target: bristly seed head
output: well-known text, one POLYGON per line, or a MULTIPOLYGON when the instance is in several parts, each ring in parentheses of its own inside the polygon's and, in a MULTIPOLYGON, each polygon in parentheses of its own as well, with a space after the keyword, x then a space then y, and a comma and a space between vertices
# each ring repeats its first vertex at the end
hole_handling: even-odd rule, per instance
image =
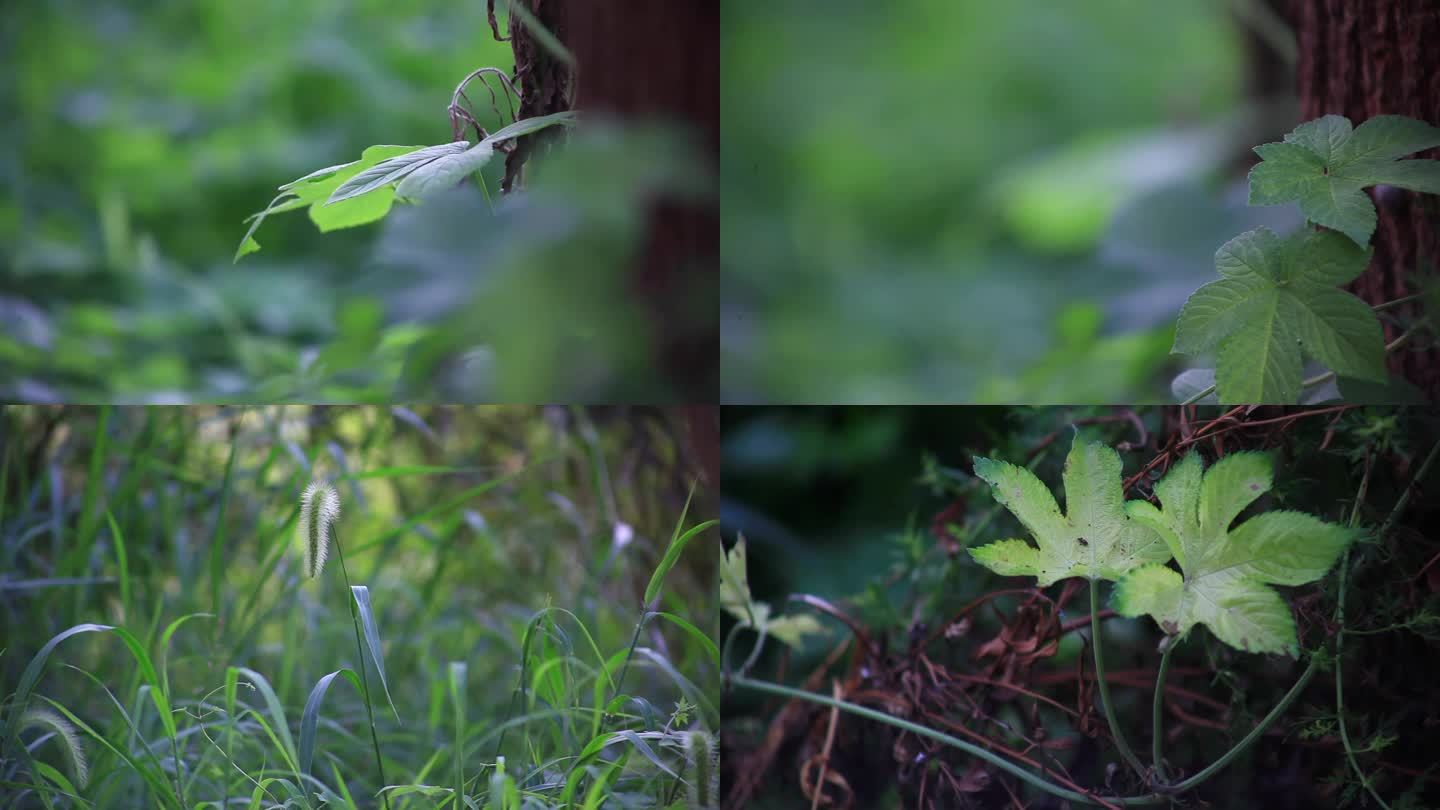
POLYGON ((303 549, 305 576, 318 577, 323 570, 328 554, 328 547, 333 523, 338 519, 340 512, 340 500, 334 488, 327 483, 313 482, 307 486, 302 495, 298 527, 303 549))

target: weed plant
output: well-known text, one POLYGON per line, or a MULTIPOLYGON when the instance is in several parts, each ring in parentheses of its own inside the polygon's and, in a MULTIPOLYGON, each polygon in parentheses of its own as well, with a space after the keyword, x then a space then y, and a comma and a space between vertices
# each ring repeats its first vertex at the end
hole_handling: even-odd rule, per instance
POLYGON ((674 416, 660 410, 547 408, 410 409, 292 407, 279 409, 11 407, 0 412, 0 808, 413 808, 706 807, 715 805, 718 654, 714 641, 713 557, 702 553, 713 494, 697 481, 674 416))

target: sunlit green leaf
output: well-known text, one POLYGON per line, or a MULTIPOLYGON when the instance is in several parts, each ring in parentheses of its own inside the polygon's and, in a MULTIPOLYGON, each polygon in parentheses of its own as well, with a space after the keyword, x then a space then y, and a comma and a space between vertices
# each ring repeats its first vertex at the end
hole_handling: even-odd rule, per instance
POLYGON ((1037 541, 1038 549, 1018 539, 1003 540, 970 551, 974 560, 1003 575, 1034 575, 1042 588, 1064 578, 1075 576, 1115 580, 1137 565, 1168 560, 1172 555, 1157 533, 1127 517, 1121 483, 1121 460, 1114 450, 1100 443, 1083 443, 1076 436, 1063 472, 1067 514, 1063 515, 1050 491, 1030 470, 993 459, 976 458, 975 474, 990 484, 994 497, 1014 514, 1037 541))
POLYGON ((1181 309, 1173 352, 1194 355, 1217 350, 1216 384, 1220 402, 1272 403, 1291 404, 1300 398, 1304 357, 1309 357, 1346 376, 1381 381, 1385 379, 1383 334, 1378 319, 1364 302, 1335 287, 1355 279, 1364 269, 1371 254, 1333 231, 1303 230, 1283 240, 1264 227, 1241 235, 1222 246, 1216 255, 1216 266, 1223 278, 1199 288, 1181 309))
POLYGON ((1252 518, 1231 529, 1237 516, 1272 486, 1272 460, 1265 454, 1240 452, 1228 455, 1203 472, 1199 454, 1191 453, 1174 466, 1154 489, 1163 509, 1141 500, 1126 504, 1129 515, 1160 533, 1173 550, 1184 576, 1161 564, 1137 568, 1119 581, 1113 596, 1115 610, 1126 616, 1151 615, 1168 634, 1183 634, 1196 624, 1204 624, 1222 641, 1245 651, 1298 653, 1298 641, 1289 608, 1270 584, 1299 585, 1321 579, 1358 532, 1301 512, 1271 511, 1252 518))

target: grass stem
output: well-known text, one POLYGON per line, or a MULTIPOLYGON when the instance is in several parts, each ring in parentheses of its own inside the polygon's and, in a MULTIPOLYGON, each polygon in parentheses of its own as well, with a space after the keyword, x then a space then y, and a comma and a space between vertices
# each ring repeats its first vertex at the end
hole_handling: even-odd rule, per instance
MULTIPOLYGON (((365 693, 364 698, 372 741, 382 790, 389 784, 385 774, 382 756, 374 719, 373 708, 368 682, 367 668, 361 638, 360 621, 357 613, 339 534, 335 532, 334 541, 346 587, 346 598, 352 620, 357 650, 357 663, 365 693)), ((389 797, 388 793, 381 793, 386 810, 390 809, 389 797)))

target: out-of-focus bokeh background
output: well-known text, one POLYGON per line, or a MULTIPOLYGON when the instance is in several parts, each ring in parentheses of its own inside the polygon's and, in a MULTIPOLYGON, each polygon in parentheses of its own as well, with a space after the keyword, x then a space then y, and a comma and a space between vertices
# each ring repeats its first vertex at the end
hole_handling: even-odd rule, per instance
POLYGON ((1286 231, 1300 223, 1293 208, 1247 208, 1244 176, 1255 144, 1277 139, 1294 126, 1293 36, 1264 0, 1163 4, 1126 1, 966 3, 927 0, 727 3, 722 34, 723 391, 727 401, 884 402, 1123 402, 1167 400, 1179 360, 1169 356, 1174 321, 1187 294, 1214 277, 1213 253, 1224 241, 1260 223, 1286 231))
MULTIPOLYGON (((596 131, 532 165, 527 197, 499 202, 503 159, 484 170, 496 211, 472 185, 421 206, 397 206, 381 223, 321 234, 302 210, 270 217, 256 235, 264 250, 231 264, 249 215, 266 207, 280 185, 317 169, 356 160, 369 144, 430 145, 452 140, 447 108, 456 85, 476 67, 515 68, 510 43, 494 41, 483 2, 150 2, 146 0, 14 0, 0 8, 0 399, 79 401, 500 399, 520 401, 665 397, 621 273, 640 238, 643 190, 669 175, 652 133, 596 131)), ((497 114, 477 82, 467 91, 480 122, 491 131, 510 120, 497 114)), ((507 29, 504 2, 498 4, 500 31, 507 29)))

